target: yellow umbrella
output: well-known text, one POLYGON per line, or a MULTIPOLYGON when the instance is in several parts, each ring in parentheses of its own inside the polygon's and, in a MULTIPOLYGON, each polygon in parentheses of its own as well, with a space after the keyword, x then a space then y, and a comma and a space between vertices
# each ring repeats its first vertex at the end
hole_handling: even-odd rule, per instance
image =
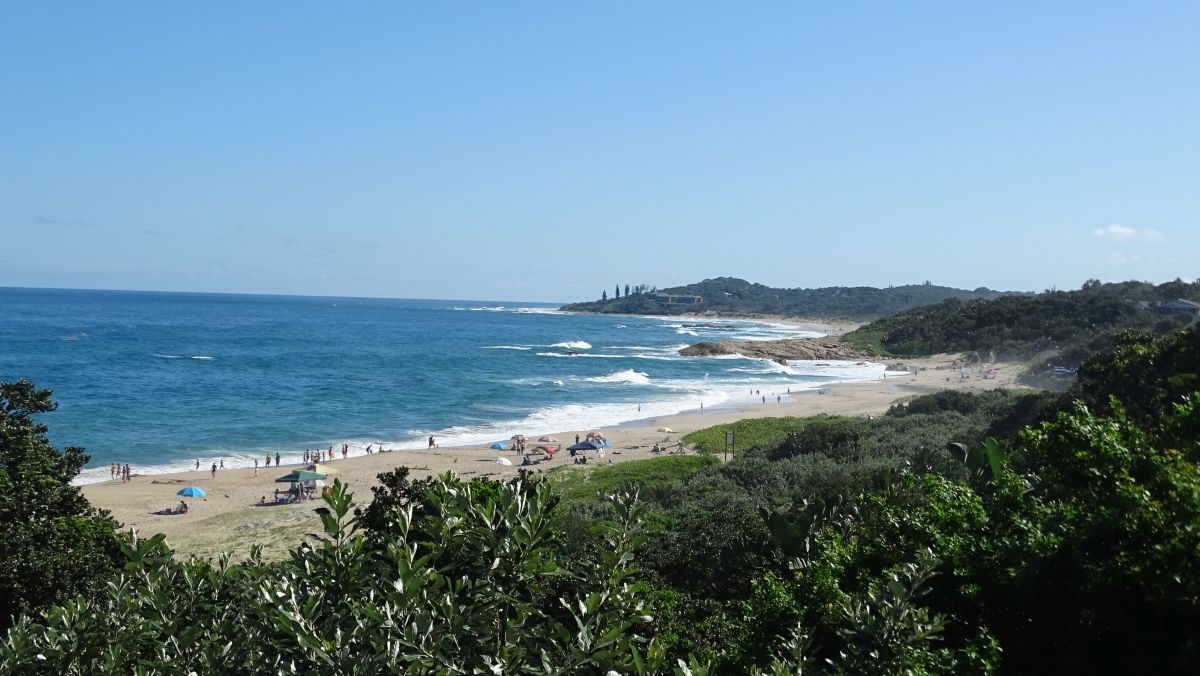
POLYGON ((674 431, 674 430, 668 427, 660 427, 659 429, 658 427, 658 432, 671 433, 675 432, 674 431))

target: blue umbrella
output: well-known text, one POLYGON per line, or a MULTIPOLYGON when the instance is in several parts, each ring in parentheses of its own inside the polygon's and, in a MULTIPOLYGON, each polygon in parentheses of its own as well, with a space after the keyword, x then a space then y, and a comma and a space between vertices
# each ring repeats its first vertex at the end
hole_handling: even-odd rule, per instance
POLYGON ((601 449, 602 445, 598 443, 590 441, 585 441, 569 447, 568 451, 593 451, 601 449))
POLYGON ((496 442, 491 445, 490 448, 495 449, 503 450, 507 448, 505 444, 500 442, 496 442))
POLYGON ((207 496, 204 490, 195 486, 188 486, 177 492, 177 495, 188 497, 199 497, 201 498, 207 496))

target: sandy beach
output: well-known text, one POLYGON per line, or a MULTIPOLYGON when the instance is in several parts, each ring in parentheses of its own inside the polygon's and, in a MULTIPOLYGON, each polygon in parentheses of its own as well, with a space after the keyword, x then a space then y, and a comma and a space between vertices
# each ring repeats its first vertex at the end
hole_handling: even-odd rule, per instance
MULTIPOLYGON (((306 534, 321 530, 313 510, 320 502, 260 506, 261 499, 271 502, 274 489, 288 487, 273 480, 304 465, 285 463, 281 468, 241 469, 219 470, 214 478, 207 469, 192 472, 136 476, 128 483, 109 481, 83 486, 84 493, 95 506, 109 510, 117 520, 145 537, 162 531, 180 556, 214 557, 222 552, 232 552, 236 561, 255 544, 261 545, 267 558, 278 558, 300 543, 306 534), (186 498, 190 513, 180 515, 155 513, 179 505, 178 489, 193 484, 207 492, 206 498, 186 498)), ((792 395, 762 392, 768 402, 740 409, 699 411, 647 419, 603 430, 613 445, 602 460, 576 466, 566 450, 530 468, 536 471, 557 471, 653 457, 652 446, 677 442, 681 436, 695 430, 754 417, 880 414, 900 398, 948 389, 975 391, 1014 387, 1021 365, 997 362, 995 379, 980 379, 977 371, 964 380, 954 363, 958 355, 942 355, 925 359, 875 360, 893 368, 881 382, 831 384, 823 395, 812 392, 792 395), (658 432, 659 427, 670 427, 674 433, 658 432)), ((464 477, 514 477, 522 462, 519 454, 477 446, 416 450, 395 451, 340 459, 326 465, 350 487, 360 505, 369 504, 376 475, 401 465, 409 467, 416 478, 452 471, 464 477), (514 466, 496 464, 497 457, 509 458, 514 466)), ((525 430, 531 442, 543 435, 558 437, 564 449, 590 430, 525 430)))

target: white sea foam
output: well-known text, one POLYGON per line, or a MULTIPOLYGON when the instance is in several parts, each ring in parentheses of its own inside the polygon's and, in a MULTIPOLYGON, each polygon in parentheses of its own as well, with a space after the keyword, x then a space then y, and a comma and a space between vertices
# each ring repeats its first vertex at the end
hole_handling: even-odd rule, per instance
POLYGON ((507 306, 480 306, 470 307, 454 306, 445 309, 453 311, 505 312, 523 314, 567 314, 555 308, 532 307, 522 306, 511 307, 507 306))
POLYGON ((480 349, 499 349, 510 350, 527 351, 533 348, 525 346, 501 345, 496 345, 494 346, 485 346, 480 349))
POLYGON ((198 360, 209 361, 214 360, 214 357, 205 355, 195 355, 190 358, 194 360, 198 360))
POLYGON ((176 359, 183 358, 179 355, 156 354, 152 355, 159 358, 168 359, 176 359))
POLYGON ((599 354, 579 353, 571 354, 559 352, 537 352, 537 356, 571 358, 614 358, 619 359, 628 358, 628 355, 617 355, 599 354))
POLYGON ((585 341, 563 341, 565 342, 554 343, 548 347, 558 347, 568 349, 591 349, 593 346, 585 341))
POLYGON ((646 385, 650 384, 650 378, 648 374, 630 369, 620 371, 601 376, 585 377, 581 379, 586 382, 603 383, 622 383, 646 385))

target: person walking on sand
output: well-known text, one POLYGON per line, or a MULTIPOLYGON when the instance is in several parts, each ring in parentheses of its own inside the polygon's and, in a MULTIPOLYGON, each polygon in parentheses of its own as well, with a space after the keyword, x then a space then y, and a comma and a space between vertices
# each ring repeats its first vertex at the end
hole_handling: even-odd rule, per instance
POLYGON ((257 457, 254 461, 254 476, 257 477, 259 472, 259 463, 257 457))
POLYGON ((433 435, 430 435, 428 441, 428 447, 426 448, 436 448, 436 441, 433 435))
POLYGON ((213 462, 211 466, 211 475, 214 480, 217 472, 217 463, 213 462))
POLYGON ((197 470, 199 469, 200 461, 198 458, 195 461, 195 470, 197 470))
POLYGON ((225 468, 224 464, 223 459, 220 459, 220 469, 224 469, 225 468))
POLYGON ((116 475, 116 463, 112 463, 110 466, 110 479, 115 479, 116 475))
POLYGON ((280 466, 280 454, 277 452, 275 455, 275 466, 278 467, 280 466))
POLYGON ((123 470, 123 477, 125 482, 129 482, 131 479, 131 472, 129 464, 125 464, 123 470))

